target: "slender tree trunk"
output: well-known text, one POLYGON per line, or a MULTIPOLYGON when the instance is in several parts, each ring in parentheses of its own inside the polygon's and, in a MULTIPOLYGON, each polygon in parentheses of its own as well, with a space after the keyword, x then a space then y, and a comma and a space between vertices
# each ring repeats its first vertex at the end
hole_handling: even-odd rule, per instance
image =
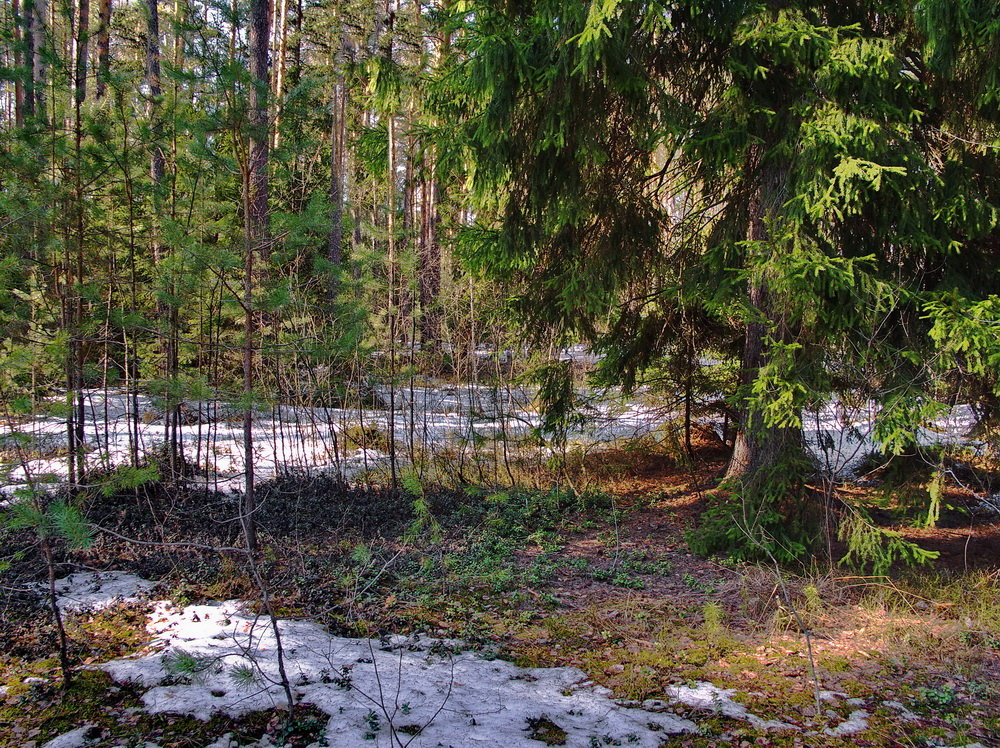
POLYGON ((257 535, 254 515, 256 508, 254 491, 253 440, 253 407, 252 403, 256 325, 253 306, 253 288, 255 280, 255 259, 259 256, 262 262, 266 263, 269 251, 269 204, 267 171, 269 147, 268 107, 269 73, 268 58, 270 31, 270 0, 251 0, 249 35, 250 75, 251 79, 249 124, 250 130, 248 161, 244 176, 246 252, 244 287, 245 336, 243 353, 244 415, 243 423, 246 466, 244 499, 241 519, 248 550, 254 554, 257 549, 257 535))
POLYGON ((388 447, 391 481, 394 488, 397 484, 397 470, 395 446, 396 354, 399 297, 397 292, 396 263, 395 215, 396 189, 396 149, 395 116, 390 113, 387 126, 388 138, 387 233, 388 316, 389 350, 390 402, 388 417, 388 447))
POLYGON ((46 0, 30 0, 31 4, 30 22, 31 28, 31 48, 32 56, 31 95, 27 97, 31 114, 35 116, 42 124, 47 121, 46 100, 47 69, 46 64, 46 42, 48 10, 46 0))
POLYGON ((104 97, 110 69, 110 28, 112 13, 112 0, 99 0, 99 23, 97 33, 97 59, 98 69, 95 87, 95 97, 98 101, 104 97))
POLYGON ((275 74, 274 79, 274 106, 275 110, 273 128, 273 147, 276 151, 280 144, 280 125, 283 108, 283 99, 286 81, 287 27, 287 0, 275 0, 275 15, 274 34, 275 38, 274 49, 275 74))
MULTIPOLYGON (((159 17, 159 0, 146 0, 146 25, 145 72, 148 93, 147 111, 150 123, 151 140, 150 149, 150 177, 152 188, 151 249, 155 265, 162 265, 167 250, 163 242, 162 218, 164 209, 165 161, 162 107, 161 51, 159 17)), ((162 348, 162 374, 167 381, 176 381, 179 364, 178 345, 178 319, 176 303, 159 301, 157 305, 157 314, 160 321, 162 348)), ((172 478, 182 469, 179 454, 179 405, 171 395, 164 415, 167 455, 167 468, 172 478)), ((172 299, 177 291, 171 277, 165 290, 172 299)))
MULTIPOLYGON (((802 429, 777 427, 766 424, 760 411, 748 401, 749 391, 760 370, 769 360, 767 337, 787 343, 791 338, 787 320, 771 291, 765 274, 755 274, 749 285, 750 318, 746 325, 740 384, 745 402, 739 410, 739 422, 732 455, 726 474, 726 480, 751 481, 788 462, 789 458, 802 455, 802 429)), ((748 233, 751 252, 757 252, 760 245, 771 240, 769 226, 782 206, 788 170, 781 165, 767 164, 761 168, 760 184, 751 206, 748 233)))
POLYGON ((83 163, 83 132, 82 109, 87 97, 88 44, 89 34, 89 0, 78 0, 75 12, 75 32, 73 38, 74 80, 73 113, 74 155, 73 187, 74 197, 74 211, 73 256, 67 260, 67 289, 70 294, 69 325, 69 347, 66 370, 67 400, 70 406, 67 423, 70 480, 79 481, 83 472, 83 453, 85 418, 83 387, 84 355, 83 339, 84 301, 82 290, 84 279, 84 250, 86 227, 83 163))
POLYGON ((48 601, 54 625, 56 629, 60 666, 64 688, 68 688, 72 683, 72 672, 69 655, 68 640, 58 602, 56 590, 56 568, 54 554, 49 539, 43 536, 40 545, 46 563, 48 583, 48 601))
POLYGON ((22 16, 22 22, 24 41, 24 63, 27 69, 26 80, 24 86, 23 113, 25 118, 31 117, 35 114, 36 98, 36 80, 35 45, 36 37, 35 28, 38 22, 38 12, 36 0, 24 0, 22 16))
MULTIPOLYGON (((159 210, 158 199, 165 172, 165 160, 162 142, 161 100, 162 94, 161 80, 159 15, 158 0, 146 0, 147 19, 145 61, 145 72, 148 91, 148 114, 151 122, 152 138, 150 161, 150 174, 154 189, 154 210, 159 210)), ((158 262, 161 258, 162 246, 157 236, 153 243, 154 260, 158 262)))
MULTIPOLYGON (((442 181, 437 173, 434 150, 428 150, 424 167, 425 179, 422 192, 421 223, 420 239, 418 251, 418 280, 421 311, 420 324, 421 345, 425 348, 436 348, 441 340, 441 315, 439 306, 441 291, 440 207, 444 196, 442 181)), ((439 50, 428 49, 427 53, 435 57, 434 66, 439 67, 446 63, 451 54, 451 33, 446 29, 439 50)), ((452 4, 452 0, 443 0, 442 8, 447 14, 452 4)), ((418 2, 416 12, 420 12, 418 2)))
POLYGON ((25 83, 21 77, 25 57, 24 42, 26 35, 24 31, 20 4, 20 0, 12 0, 11 7, 13 27, 13 36, 14 48, 13 65, 18 74, 15 80, 14 111, 15 127, 19 129, 23 127, 25 115, 25 83))
MULTIPOLYGON (((412 242, 416 201, 414 197, 415 186, 413 162, 414 140, 411 135, 403 138, 402 156, 403 162, 403 175, 401 212, 402 228, 401 237, 404 250, 412 242)), ((405 320, 414 318, 415 304, 411 286, 400 276, 399 287, 400 324, 405 329, 413 325, 402 325, 405 320)), ((409 343, 411 350, 414 342, 414 336, 411 332, 409 343)))
POLYGON ((301 41, 303 8, 302 10, 302 0, 295 0, 295 7, 296 9, 292 32, 292 48, 291 55, 292 63, 289 74, 289 83, 293 86, 297 85, 300 79, 302 60, 302 48, 301 41))
POLYGON ((440 216, 439 211, 440 191, 439 184, 435 177, 433 164, 429 164, 427 168, 429 175, 422 186, 421 195, 422 204, 420 241, 418 251, 418 279, 421 310, 420 325, 421 343, 423 347, 436 347, 440 338, 440 317, 438 306, 441 284, 441 259, 438 232, 440 216))
POLYGON ((329 291, 330 303, 335 302, 339 287, 339 271, 343 261, 343 221, 347 96, 347 88, 342 69, 344 46, 342 42, 340 51, 334 63, 338 71, 331 101, 331 157, 330 200, 331 204, 330 231, 328 241, 327 258, 332 267, 329 291))
POLYGON ((267 260, 269 251, 269 185, 268 180, 269 134, 268 99, 270 73, 268 60, 269 42, 270 0, 252 0, 249 35, 250 73, 251 78, 249 123, 250 127, 248 176, 250 220, 249 224, 254 250, 260 252, 262 260, 267 260))

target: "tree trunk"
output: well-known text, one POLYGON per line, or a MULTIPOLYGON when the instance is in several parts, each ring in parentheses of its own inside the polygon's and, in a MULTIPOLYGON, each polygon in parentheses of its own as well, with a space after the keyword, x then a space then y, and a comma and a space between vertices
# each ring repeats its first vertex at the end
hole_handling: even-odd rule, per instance
POLYGON ((245 339, 243 353, 244 417, 243 421, 245 458, 246 462, 244 499, 241 520, 248 551, 255 553, 257 549, 257 534, 254 516, 256 509, 254 490, 253 437, 253 408, 252 401, 256 328, 253 305, 253 287, 256 279, 255 262, 257 257, 266 263, 269 252, 269 202, 267 169, 269 150, 268 104, 269 80, 268 56, 270 33, 270 0, 252 0, 250 8, 249 47, 251 84, 249 121, 250 129, 248 162, 244 172, 246 255, 244 282, 245 339))
POLYGON ((46 96, 45 92, 46 78, 46 44, 47 12, 46 0, 29 0, 25 4, 25 11, 30 29, 30 54, 31 74, 28 89, 26 93, 26 114, 35 116, 43 123, 46 119, 46 96))
MULTIPOLYGON (((163 126, 160 118, 161 90, 160 42, 158 5, 158 0, 147 0, 147 18, 145 67, 146 81, 149 92, 148 114, 150 118, 153 139, 150 160, 150 174, 154 189, 154 194, 158 193, 164 177, 165 169, 165 159, 161 139, 163 126)), ((154 260, 158 261, 161 247, 154 238, 154 260)))
POLYGON ((331 162, 330 191, 331 211, 327 258, 332 267, 329 294, 331 304, 335 301, 339 288, 338 275, 343 259, 343 218, 346 130, 347 88, 342 69, 344 48, 343 42, 340 53, 334 63, 337 68, 337 75, 331 102, 331 162))
POLYGON ((283 106, 283 99, 286 81, 287 27, 287 0, 279 0, 275 3, 274 22, 274 61, 275 65, 274 86, 274 103, 275 111, 272 131, 273 135, 273 147, 276 151, 280 144, 280 125, 283 106))
POLYGON ((75 76, 75 94, 77 106, 86 101, 87 89, 88 48, 89 42, 89 15, 90 11, 89 0, 78 0, 76 16, 76 33, 74 39, 75 76))
POLYGON ((83 389, 84 379, 84 351, 82 333, 84 314, 84 300, 81 287, 84 282, 85 204, 83 168, 83 133, 82 110, 87 94, 87 83, 89 20, 89 0, 79 0, 75 10, 75 32, 73 36, 74 80, 73 115, 74 149, 74 162, 73 175, 74 213, 73 257, 67 257, 66 269, 67 289, 71 295, 68 318, 69 346, 66 369, 67 400, 70 407, 67 422, 69 480, 78 482, 83 474, 85 465, 83 456, 85 417, 83 389))
MULTIPOLYGON (((739 408, 739 422, 732 455, 724 478, 744 482, 766 477, 767 473, 802 454, 802 434, 800 428, 777 427, 766 424, 762 413, 749 402, 750 389, 760 370, 769 360, 767 337, 783 342, 790 342, 791 336, 786 317, 771 291, 765 274, 756 274, 749 284, 750 318, 746 325, 740 384, 743 402, 739 408)), ((766 164, 761 167, 759 183, 751 205, 748 230, 749 252, 759 253, 761 245, 771 240, 769 226, 782 206, 787 178, 787 168, 782 164, 766 164)))
POLYGON ((105 94, 107 81, 110 69, 110 28, 112 13, 112 0, 99 0, 99 23, 97 33, 97 58, 98 70, 96 79, 95 98, 101 100, 105 94))
POLYGON ((428 165, 429 175, 422 185, 421 196, 421 228, 418 252, 418 280, 421 311, 420 323, 421 347, 435 347, 440 339, 440 315, 437 307, 440 294, 441 278, 441 257, 438 233, 440 190, 438 181, 435 177, 433 165, 428 165))
MULTIPOLYGON (((21 71, 24 64, 25 54, 24 46, 26 34, 24 32, 23 23, 20 5, 20 0, 12 0, 11 9, 12 14, 14 50, 13 63, 15 70, 21 71)), ((25 84, 19 75, 15 79, 15 86, 14 109, 15 127, 19 129, 23 126, 25 114, 25 84)))

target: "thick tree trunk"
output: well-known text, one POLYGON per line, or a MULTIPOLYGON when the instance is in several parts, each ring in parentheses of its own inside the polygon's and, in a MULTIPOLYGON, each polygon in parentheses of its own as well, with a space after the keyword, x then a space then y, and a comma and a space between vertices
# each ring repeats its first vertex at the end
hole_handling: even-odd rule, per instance
MULTIPOLYGON (((749 391, 760 370, 769 360, 767 337, 787 343, 791 338, 786 318, 769 287, 766 274, 758 274, 749 284, 750 318, 746 325, 740 387, 744 400, 739 410, 739 422, 732 455, 726 473, 726 480, 752 481, 787 463, 802 453, 802 429, 777 427, 766 424, 760 411, 748 401, 749 391)), ((771 241, 769 225, 777 214, 784 200, 787 170, 783 165, 768 164, 761 167, 759 185, 751 206, 748 233, 750 252, 759 252, 761 244, 771 241)))

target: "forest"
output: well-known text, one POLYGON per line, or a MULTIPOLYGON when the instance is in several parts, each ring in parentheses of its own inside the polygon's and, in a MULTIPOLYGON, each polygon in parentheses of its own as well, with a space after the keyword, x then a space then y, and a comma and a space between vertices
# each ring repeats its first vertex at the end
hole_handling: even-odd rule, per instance
POLYGON ((974 0, 96 0, 0 0, 0 746, 611 746, 1000 746, 1000 4, 974 0))

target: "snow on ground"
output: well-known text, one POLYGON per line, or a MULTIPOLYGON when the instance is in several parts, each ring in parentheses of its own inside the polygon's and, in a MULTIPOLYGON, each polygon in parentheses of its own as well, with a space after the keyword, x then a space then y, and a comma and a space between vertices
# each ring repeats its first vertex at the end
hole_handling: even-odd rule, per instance
MULTIPOLYGON (((394 746, 393 734, 415 746, 528 746, 529 721, 545 717, 567 733, 567 746, 591 746, 591 737, 640 746, 659 746, 667 735, 697 731, 695 724, 668 712, 625 707, 610 699, 608 691, 590 681, 576 668, 519 668, 512 663, 461 650, 455 642, 398 637, 385 640, 351 639, 332 636, 315 622, 282 620, 279 626, 295 703, 310 704, 331 716, 325 732, 330 746, 394 746)), ((142 698, 149 713, 182 713, 206 720, 219 711, 235 716, 286 704, 279 682, 274 632, 267 620, 246 614, 240 603, 189 606, 180 611, 166 601, 156 604, 148 630, 155 635, 153 650, 137 657, 115 660, 100 666, 117 680, 135 682, 149 689, 142 698)))
MULTIPOLYGON (((386 466, 389 455, 375 448, 348 448, 346 436, 362 429, 393 436, 401 456, 412 443, 434 449, 446 446, 466 448, 489 439, 514 439, 525 436, 541 424, 532 406, 534 391, 521 387, 500 388, 477 385, 443 385, 400 387, 393 392, 381 387, 373 391, 383 408, 330 408, 281 406, 257 411, 254 416, 253 462, 256 481, 262 481, 289 470, 321 470, 339 472, 347 481, 363 472, 386 466)), ((155 452, 167 437, 163 411, 156 399, 146 395, 130 398, 121 391, 89 390, 84 393, 86 461, 87 468, 110 468, 128 464, 133 447, 139 455, 155 452)), ((204 471, 206 487, 219 491, 242 489, 246 462, 241 415, 224 403, 191 402, 181 406, 185 421, 178 434, 186 460, 204 471)), ((21 423, 0 425, 0 448, 6 448, 8 462, 0 465, 0 490, 9 495, 32 484, 47 487, 64 480, 69 472, 64 451, 67 443, 65 420, 52 416, 41 416, 21 423)), ((634 437, 654 431, 670 416, 654 405, 625 400, 611 391, 592 395, 581 425, 569 435, 570 440, 591 443, 634 437)))
MULTIPOLYGON (((492 447, 489 440, 515 440, 534 432, 542 423, 534 406, 535 391, 529 388, 442 384, 373 389, 380 408, 326 408, 280 405, 254 413, 253 465, 257 482, 287 471, 315 470, 339 473, 346 480, 389 464, 383 441, 391 434, 397 446, 397 459, 402 463, 411 446, 435 449, 470 450, 492 447), (361 430, 381 435, 382 449, 348 447, 361 430)), ((139 455, 155 452, 167 437, 162 408, 156 399, 145 395, 132 398, 113 390, 85 391, 86 467, 107 468, 128 464, 133 446, 139 455)), ((241 414, 222 402, 186 402, 181 406, 185 421, 178 436, 187 462, 199 468, 206 488, 221 491, 242 490, 246 462, 241 414)), ((24 422, 0 424, 0 447, 8 462, 0 464, 0 492, 9 495, 32 484, 47 487, 66 480, 67 470, 65 421, 55 416, 41 416, 24 422)), ((804 417, 804 436, 820 467, 831 476, 852 477, 863 459, 878 447, 872 436, 877 411, 873 403, 850 408, 835 400, 817 412, 804 417)), ((614 390, 577 391, 582 412, 568 434, 568 441, 588 445, 606 444, 656 433, 678 416, 642 395, 626 399, 614 390)), ((961 445, 980 450, 985 446, 968 436, 977 422, 970 406, 957 406, 935 421, 917 429, 915 436, 919 443, 961 445)))
MULTIPOLYGON (((156 584, 128 573, 116 571, 105 571, 101 572, 81 572, 72 574, 55 582, 57 604, 63 612, 99 611, 114 605, 136 603, 148 598, 150 592, 155 588, 156 584)), ((37 589, 47 591, 49 585, 39 584, 37 589)))
MULTIPOLYGON (((566 746, 590 747, 595 737, 600 743, 657 747, 670 735, 699 732, 697 724, 673 713, 679 707, 745 721, 758 731, 802 731, 795 725, 759 717, 733 698, 735 691, 704 682, 666 687, 664 698, 641 702, 615 702, 609 690, 590 681, 582 671, 574 667, 523 668, 478 652, 465 650, 461 642, 419 636, 360 639, 333 636, 317 623, 305 620, 279 620, 284 665, 295 703, 311 705, 330 716, 324 732, 328 744, 348 748, 368 746, 478 746, 496 748, 530 744, 531 725, 540 721, 566 732, 566 746)), ((280 679, 275 635, 269 619, 248 613, 246 604, 236 601, 178 607, 168 601, 153 602, 147 628, 152 640, 142 652, 98 665, 117 681, 134 683, 147 689, 141 699, 148 713, 186 714, 206 721, 219 712, 234 716, 287 705, 280 679)), ((78 573, 59 581, 60 606, 70 611, 98 607, 144 595, 154 584, 126 573, 78 573)), ((867 728, 864 712, 856 711, 847 720, 827 729, 827 734, 848 735, 867 728)), ((823 692, 826 701, 836 701, 842 694, 823 692)), ((84 727, 62 737, 83 737, 84 727)))

